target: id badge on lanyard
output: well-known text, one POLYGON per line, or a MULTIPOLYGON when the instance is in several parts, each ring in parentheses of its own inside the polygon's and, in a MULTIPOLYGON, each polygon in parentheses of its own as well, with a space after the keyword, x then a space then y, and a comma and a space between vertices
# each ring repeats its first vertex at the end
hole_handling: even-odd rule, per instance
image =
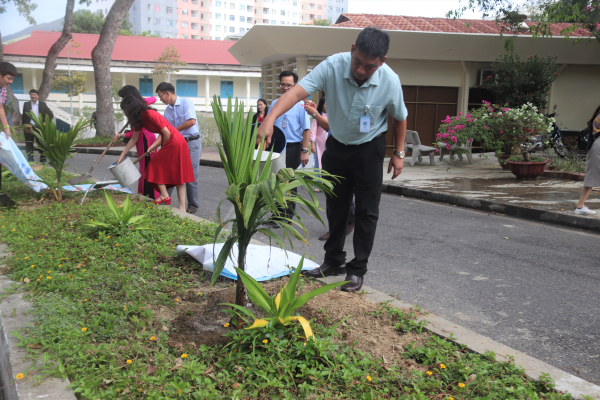
POLYGON ((369 133, 371 129, 371 120, 370 115, 368 115, 369 106, 367 105, 366 104, 364 111, 364 115, 360 117, 360 132, 363 133, 369 133))
POLYGON ((287 128, 287 114, 284 114, 284 116, 282 124, 282 128, 285 128, 283 129, 287 128))

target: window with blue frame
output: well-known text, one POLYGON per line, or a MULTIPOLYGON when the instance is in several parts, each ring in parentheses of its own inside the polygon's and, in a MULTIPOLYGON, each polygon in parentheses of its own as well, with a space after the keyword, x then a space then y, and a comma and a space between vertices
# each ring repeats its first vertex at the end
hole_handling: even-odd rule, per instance
POLYGON ((176 85, 176 94, 183 97, 198 97, 198 85, 197 80, 177 80, 176 85))
POLYGON ((139 90, 142 96, 149 97, 153 96, 154 95, 153 86, 153 82, 152 78, 139 78, 139 90))
POLYGON ((221 81, 220 86, 220 97, 223 98, 228 98, 230 95, 233 99, 233 81, 221 81))
POLYGON ((13 93, 18 94, 24 94, 23 74, 19 73, 18 73, 16 77, 14 79, 12 84, 10 84, 11 90, 12 88, 13 93))

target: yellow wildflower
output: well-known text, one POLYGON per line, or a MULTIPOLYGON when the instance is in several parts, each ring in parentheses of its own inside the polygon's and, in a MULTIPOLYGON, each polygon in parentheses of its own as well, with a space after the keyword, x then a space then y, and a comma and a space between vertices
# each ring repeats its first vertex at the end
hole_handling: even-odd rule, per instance
POLYGON ((23 378, 24 376, 24 374, 20 373, 16 375, 16 379, 19 380, 23 378))
POLYGON ((266 344, 268 343, 268 339, 267 341, 266 339, 262 341, 265 345, 266 344))
POLYGON ((444 364, 440 364, 440 368, 443 369, 447 368, 446 367, 444 364))
POLYGON ((150 339, 151 341, 155 341, 156 340, 155 336, 151 336, 150 339))
POLYGON ((462 388, 466 386, 465 385, 464 383, 459 383, 458 386, 462 388))
POLYGON ((372 381, 372 379, 368 374, 367 377, 366 377, 368 381, 372 381))
POLYGON ((127 362, 129 364, 133 363, 132 362, 132 360, 128 359, 127 362))
POLYGON ((81 330, 84 332, 88 331, 87 330, 87 328, 83 327, 81 330))
POLYGON ((431 376, 433 373, 430 371, 425 372, 427 373, 427 375, 431 376))
POLYGON ((52 277, 50 276, 48 276, 47 279, 52 279, 52 277))
POLYGON ((229 323, 227 323, 223 325, 225 326, 223 327, 227 327, 225 328, 229 327, 229 323))
POLYGON ((187 357, 188 355, 184 353, 184 354, 181 355, 181 357, 182 359, 187 357))

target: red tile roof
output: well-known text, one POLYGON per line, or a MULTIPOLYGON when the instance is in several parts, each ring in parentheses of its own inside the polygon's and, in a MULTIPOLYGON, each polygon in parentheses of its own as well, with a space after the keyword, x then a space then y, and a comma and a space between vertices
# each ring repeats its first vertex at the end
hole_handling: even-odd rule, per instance
MULTIPOLYGON (((229 41, 181 39, 130 36, 118 36, 110 59, 114 61, 152 62, 159 57, 164 48, 172 44, 181 56, 180 60, 190 64, 210 64, 241 65, 228 51, 235 42, 229 41)), ((58 32, 33 31, 30 37, 14 42, 4 46, 4 54, 9 55, 32 56, 46 57, 49 49, 62 34, 58 32)), ((99 34, 85 34, 73 33, 73 39, 82 46, 77 49, 80 53, 71 55, 71 58, 82 59, 91 59, 91 53, 99 38, 99 34)), ((66 53, 64 49, 59 55, 66 58, 66 53)))
MULTIPOLYGON (((405 16, 379 15, 366 14, 341 14, 334 27, 363 28, 370 26, 376 26, 382 29, 393 30, 432 32, 457 33, 488 34, 500 34, 502 29, 495 21, 491 20, 452 19, 444 18, 432 18, 405 16)), ((567 23, 555 23, 550 25, 553 36, 561 36, 561 31, 565 28, 571 25, 567 23)), ((585 36, 585 34, 579 34, 573 31, 572 36, 585 36)), ((530 32, 520 32, 519 35, 530 35, 530 32)), ((528 21, 524 22, 530 26, 535 23, 528 21)))

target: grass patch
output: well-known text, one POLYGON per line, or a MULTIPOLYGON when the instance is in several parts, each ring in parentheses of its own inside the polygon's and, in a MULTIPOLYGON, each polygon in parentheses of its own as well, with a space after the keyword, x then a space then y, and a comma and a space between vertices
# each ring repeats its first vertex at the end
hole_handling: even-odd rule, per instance
MULTIPOLYGON (((84 139, 77 139, 73 142, 73 146, 106 146, 113 140, 113 136, 102 136, 98 135, 93 137, 84 139)), ((114 145, 119 146, 123 145, 123 142, 119 142, 114 145)))
MULTIPOLYGON (((386 361, 384 357, 375 357, 342 340, 344 324, 347 332, 357 331, 356 326, 339 317, 347 312, 343 310, 334 317, 324 307, 320 323, 315 323, 316 341, 302 341, 304 333, 299 325, 280 329, 250 330, 226 330, 226 346, 172 342, 171 333, 179 328, 157 314, 159 309, 186 316, 183 302, 200 302, 210 294, 199 264, 176 253, 175 246, 183 243, 202 244, 211 242, 215 225, 180 219, 164 208, 150 205, 141 209, 147 223, 155 231, 127 232, 114 236, 84 225, 92 220, 109 218, 109 212, 103 197, 97 196, 82 206, 69 202, 0 212, 0 237, 14 253, 6 262, 13 280, 22 282, 35 306, 35 325, 17 335, 33 358, 46 351, 58 362, 45 359, 37 365, 38 371, 15 371, 31 377, 52 374, 67 376, 80 399, 404 399, 568 399, 572 397, 552 392, 552 381, 547 376, 536 382, 529 380, 522 369, 511 363, 497 363, 492 352, 482 355, 468 353, 463 347, 432 335, 424 345, 405 345, 401 358, 386 361)), ((420 310, 399 310, 383 302, 379 307, 362 313, 404 334, 420 332, 424 325, 414 321, 420 310)), ((299 289, 312 282, 301 279, 299 289)), ((331 301, 327 308, 341 303, 331 301)), ((359 296, 336 292, 340 296, 359 296)))

